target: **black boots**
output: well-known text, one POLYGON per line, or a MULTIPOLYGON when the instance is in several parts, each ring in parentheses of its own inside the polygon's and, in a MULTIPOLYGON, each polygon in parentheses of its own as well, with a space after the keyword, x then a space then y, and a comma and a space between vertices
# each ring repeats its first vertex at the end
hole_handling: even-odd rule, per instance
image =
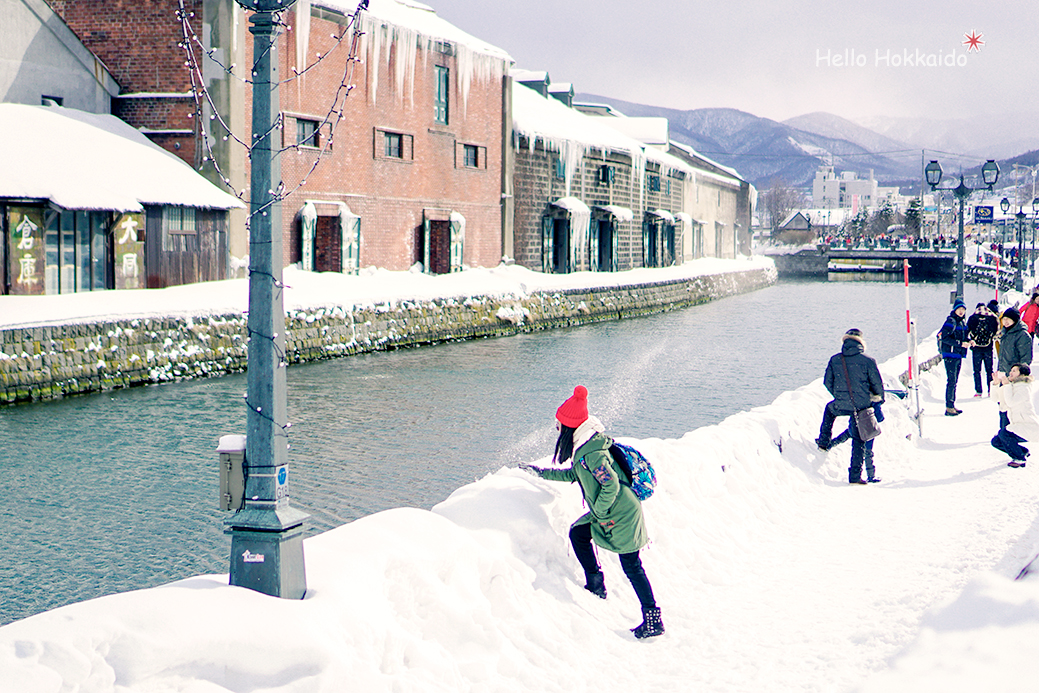
POLYGON ((634 629, 631 629, 636 638, 643 639, 661 635, 666 631, 662 622, 661 613, 659 608, 654 607, 652 608, 643 608, 643 623, 634 629))
POLYGON ((607 599, 607 591, 604 582, 604 576, 602 572, 598 572, 596 573, 586 573, 586 582, 585 589, 602 599, 607 599))

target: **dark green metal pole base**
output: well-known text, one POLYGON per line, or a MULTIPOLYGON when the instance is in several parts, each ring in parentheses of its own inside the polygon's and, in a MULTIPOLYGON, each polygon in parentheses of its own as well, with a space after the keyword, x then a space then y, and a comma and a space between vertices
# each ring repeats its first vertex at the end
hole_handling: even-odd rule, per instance
POLYGON ((225 529, 225 533, 232 534, 231 552, 230 585, 245 587, 272 596, 290 599, 302 599, 306 591, 306 582, 303 546, 303 526, 301 524, 282 531, 256 531, 233 528, 225 529))

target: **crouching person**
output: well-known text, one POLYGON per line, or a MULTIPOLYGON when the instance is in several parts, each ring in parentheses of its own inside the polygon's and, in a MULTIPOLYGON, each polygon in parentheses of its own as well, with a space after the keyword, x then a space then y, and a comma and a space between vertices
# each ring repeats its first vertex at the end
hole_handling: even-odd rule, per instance
POLYGON ((1031 383, 1030 366, 1018 363, 1012 366, 1007 374, 998 371, 994 380, 993 392, 1001 414, 1001 428, 991 441, 992 446, 1010 456, 1011 460, 1007 465, 1014 468, 1026 467, 1025 461, 1031 452, 1020 443, 1039 440, 1039 420, 1034 409, 1031 396, 1031 383))
POLYGON ((651 587, 638 553, 648 542, 641 504, 629 486, 621 482, 623 476, 609 450, 613 441, 605 435, 602 423, 596 417, 588 415, 586 387, 576 386, 573 395, 560 406, 556 413, 558 437, 552 462, 559 464, 569 463, 569 467, 544 469, 525 465, 519 466, 545 479, 578 483, 589 511, 573 522, 569 534, 575 554, 585 573, 586 589, 604 600, 608 595, 594 545, 619 554, 620 563, 641 603, 643 623, 631 630, 638 639, 662 635, 665 629, 651 587))

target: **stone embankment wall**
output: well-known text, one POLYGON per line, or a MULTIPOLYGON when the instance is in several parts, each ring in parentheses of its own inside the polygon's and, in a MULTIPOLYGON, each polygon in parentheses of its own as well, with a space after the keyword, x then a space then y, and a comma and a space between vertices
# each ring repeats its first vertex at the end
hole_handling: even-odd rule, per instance
MULTIPOLYGON (((660 313, 766 287, 776 281, 775 269, 755 269, 652 284, 539 293, 514 298, 488 297, 407 301, 361 308, 330 307, 286 312, 286 361, 294 363, 368 352, 482 337, 494 337, 660 313)), ((186 318, 132 319, 83 324, 0 330, 0 404, 37 400, 192 377, 202 377, 246 370, 247 361, 247 319, 243 314, 186 318)))

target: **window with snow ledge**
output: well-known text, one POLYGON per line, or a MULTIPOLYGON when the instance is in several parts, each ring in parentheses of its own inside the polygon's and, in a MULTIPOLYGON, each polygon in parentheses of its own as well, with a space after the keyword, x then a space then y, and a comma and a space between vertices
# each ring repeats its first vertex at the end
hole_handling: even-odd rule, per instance
POLYGON ((449 68, 438 65, 434 66, 435 82, 434 117, 436 123, 446 125, 448 124, 449 108, 449 68))
POLYGON ((487 151, 486 147, 473 144, 458 143, 456 149, 456 168, 479 169, 487 169, 487 151))
POLYGON ((412 135, 379 128, 375 128, 374 142, 374 157, 378 159, 390 159, 400 161, 411 161, 414 157, 414 141, 412 135))

